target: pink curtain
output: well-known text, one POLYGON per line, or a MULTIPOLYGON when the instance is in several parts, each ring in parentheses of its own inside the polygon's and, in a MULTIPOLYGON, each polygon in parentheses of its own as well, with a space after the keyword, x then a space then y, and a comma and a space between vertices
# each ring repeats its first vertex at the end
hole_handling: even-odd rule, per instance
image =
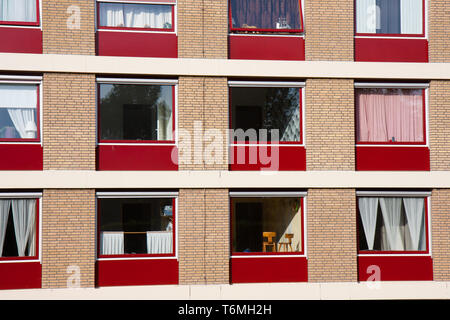
POLYGON ((357 91, 356 102, 357 132, 357 142, 420 142, 424 141, 423 113, 423 99, 422 90, 400 89, 361 89, 357 91))

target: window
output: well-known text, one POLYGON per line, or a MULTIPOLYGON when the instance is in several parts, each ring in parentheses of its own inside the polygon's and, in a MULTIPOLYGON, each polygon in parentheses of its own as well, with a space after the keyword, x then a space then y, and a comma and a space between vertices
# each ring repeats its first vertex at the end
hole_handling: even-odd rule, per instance
POLYGON ((106 142, 122 141, 123 142, 149 142, 174 141, 173 133, 174 123, 174 98, 175 92, 174 85, 170 84, 154 83, 117 83, 99 80, 99 136, 101 141, 106 142))
POLYGON ((265 1, 253 0, 230 0, 230 25, 232 31, 245 31, 256 32, 260 31, 283 32, 302 32, 303 28, 301 14, 301 2, 298 0, 269 0, 265 1))
POLYGON ((38 198, 22 198, 18 197, 10 198, 1 196, 0 201, 0 259, 11 259, 37 257, 38 234, 37 230, 38 220, 38 198))
POLYGON ((272 84, 268 83, 247 83, 235 81, 237 82, 230 82, 231 110, 231 126, 234 132, 234 142, 241 142, 247 140, 251 142, 298 143, 302 143, 301 130, 301 83, 272 84))
POLYGON ((130 257, 144 255, 174 255, 175 205, 175 196, 168 195, 160 196, 148 194, 141 194, 137 195, 127 194, 104 194, 98 193, 99 217, 99 250, 100 256, 129 255, 130 257))
POLYGON ((425 92, 424 85, 418 86, 418 88, 386 87, 380 88, 371 87, 363 88, 365 85, 358 85, 356 90, 356 125, 357 143, 364 144, 426 144, 425 113, 425 92))
POLYGON ((360 193, 358 198, 359 244, 360 253, 381 252, 386 252, 427 251, 427 198, 425 195, 403 194, 392 194, 388 196, 380 195, 364 195, 360 193))
POLYGON ((32 25, 38 25, 39 23, 38 9, 39 5, 39 0, 0 0, 0 24, 9 24, 32 25))
POLYGON ((360 34, 397 35, 424 35, 424 0, 356 0, 356 33, 360 34))
POLYGON ((296 194, 276 195, 278 194, 266 195, 264 193, 246 194, 247 193, 231 192, 232 218, 232 251, 233 255, 269 254, 280 254, 299 253, 303 252, 302 215, 302 198, 296 194))
POLYGON ((0 83, 0 141, 39 141, 39 129, 38 104, 39 88, 37 84, 11 83, 0 83))
MULTIPOLYGON (((147 29, 165 31, 174 31, 174 4, 127 3, 98 2, 99 22, 99 27, 104 28, 127 29, 147 29)), ((173 1, 157 1, 160 2, 175 2, 173 1)))

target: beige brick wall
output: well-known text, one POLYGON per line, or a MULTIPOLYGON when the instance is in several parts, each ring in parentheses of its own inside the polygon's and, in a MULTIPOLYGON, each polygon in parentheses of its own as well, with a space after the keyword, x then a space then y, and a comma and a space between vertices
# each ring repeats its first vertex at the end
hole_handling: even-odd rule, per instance
POLYGON ((354 112, 355 108, 354 103, 354 87, 353 80, 341 79, 308 79, 306 82, 306 103, 305 107, 306 111, 306 148, 307 170, 355 170, 355 137, 354 112))
POLYGON ((180 189, 179 193, 178 216, 179 260, 179 284, 225 284, 229 283, 229 245, 230 240, 229 219, 229 198, 227 189, 180 189))
POLYGON ((181 58, 209 58, 226 59, 228 56, 228 0, 178 0, 178 56, 181 58))
POLYGON ((435 189, 432 191, 431 204, 431 231, 432 247, 433 269, 433 279, 436 281, 450 281, 450 189, 435 189))
POLYGON ((450 115, 448 111, 450 108, 450 81, 442 80, 433 80, 430 82, 429 97, 429 132, 430 154, 430 164, 431 170, 450 170, 450 115))
POLYGON ((357 248, 356 243, 357 239, 356 228, 356 193, 354 189, 309 189, 307 200, 307 245, 308 267, 308 282, 338 282, 357 281, 357 248))
POLYGON ((428 15, 428 26, 429 48, 429 62, 450 62, 450 2, 446 0, 428 0, 428 6, 429 10, 428 15))
POLYGON ((95 170, 96 124, 96 92, 95 75, 86 74, 45 73, 43 77, 43 156, 44 170, 95 170))
POLYGON ((340 1, 326 0, 317 1, 313 0, 304 0, 305 42, 305 56, 306 60, 321 61, 326 61, 330 60, 337 61, 353 61, 354 57, 354 13, 353 15, 354 0, 344 0, 340 1))
POLYGON ((95 5, 96 1, 90 0, 74 1, 76 0, 42 0, 42 7, 43 51, 44 54, 72 54, 95 55, 95 5))
POLYGON ((222 77, 179 77, 178 109, 180 150, 179 155, 179 170, 228 170, 228 165, 227 133, 228 125, 228 88, 227 79, 222 77))
POLYGON ((95 191, 90 189, 69 189, 65 190, 53 189, 44 189, 42 204, 42 288, 64 288, 68 286, 76 286, 78 281, 72 281, 72 276, 75 280, 77 276, 77 268, 79 268, 79 287, 93 287, 95 283, 95 245, 96 241, 95 200, 95 191), (72 266, 75 269, 67 269, 72 266))

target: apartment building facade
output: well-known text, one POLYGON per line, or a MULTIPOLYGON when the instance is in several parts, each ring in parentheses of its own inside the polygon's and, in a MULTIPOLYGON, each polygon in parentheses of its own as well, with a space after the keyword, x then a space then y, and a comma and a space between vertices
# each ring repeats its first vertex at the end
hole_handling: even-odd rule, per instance
POLYGON ((0 111, 0 289, 51 289, 73 287, 100 289, 115 286, 268 284, 273 283, 362 283, 373 280, 416 283, 450 281, 450 121, 450 82, 450 3, 440 0, 349 0, 342 1, 256 0, 100 0, 96 1, 0 0, 0 111))

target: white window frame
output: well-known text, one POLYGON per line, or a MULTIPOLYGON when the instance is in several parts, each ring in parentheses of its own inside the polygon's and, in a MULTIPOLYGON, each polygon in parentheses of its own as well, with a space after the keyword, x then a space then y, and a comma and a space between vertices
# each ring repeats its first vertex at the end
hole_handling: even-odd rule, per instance
MULTIPOLYGON (((428 252, 424 253, 382 253, 373 254, 369 253, 357 253, 357 256, 366 257, 396 257, 419 256, 432 256, 432 250, 431 217, 431 191, 356 191, 356 198, 361 197, 417 197, 426 199, 426 211, 427 215, 426 220, 427 227, 426 232, 426 241, 428 245, 428 252)), ((357 208, 357 215, 360 214, 357 208)))
MULTIPOLYGON (((400 144, 379 143, 375 144, 365 143, 361 144, 357 142, 356 135, 355 138, 355 147, 408 147, 429 148, 429 87, 430 87, 429 83, 402 83, 380 82, 354 82, 354 89, 364 89, 368 88, 379 89, 424 89, 424 104, 425 120, 424 118, 425 126, 424 130, 425 132, 425 144, 400 144)), ((356 109, 356 100, 355 102, 355 111, 356 109)), ((355 118, 355 126, 357 121, 355 118)))
POLYGON ((37 110, 37 120, 39 120, 39 141, 27 141, 25 138, 21 141, 11 142, 13 141, 0 141, 0 144, 10 144, 8 145, 16 144, 25 145, 23 144, 34 145, 42 145, 43 141, 43 89, 42 82, 43 76, 22 76, 4 75, 0 75, 0 84, 7 84, 11 85, 18 84, 18 85, 23 84, 34 84, 38 86, 38 90, 39 94, 38 96, 39 102, 39 107, 37 110))
MULTIPOLYGON (((175 234, 175 240, 174 244, 175 248, 173 256, 156 257, 132 257, 128 256, 124 257, 113 257, 109 258, 103 257, 99 257, 99 253, 97 249, 96 254, 96 261, 107 261, 130 260, 178 260, 178 250, 179 246, 178 235, 178 197, 179 193, 176 191, 163 191, 133 192, 121 191, 123 192, 97 191, 96 194, 96 202, 99 199, 119 199, 123 198, 136 199, 142 199, 146 198, 150 199, 159 198, 167 198, 174 199, 175 204, 173 210, 175 217, 175 226, 174 230, 175 234)), ((96 230, 96 242, 98 246, 98 234, 99 230, 96 230)), ((98 209, 97 209, 96 220, 98 224, 99 214, 98 209)))
MULTIPOLYGON (((230 250, 230 258, 237 259, 265 258, 289 258, 300 257, 307 258, 307 191, 229 191, 229 196, 230 206, 232 198, 280 198, 284 197, 291 198, 296 198, 294 197, 302 198, 303 206, 302 219, 302 229, 303 253, 295 254, 284 255, 280 254, 268 255, 261 254, 253 255, 233 255, 232 250, 230 250)), ((230 207, 230 222, 232 225, 231 218, 232 220, 231 212, 232 208, 230 207)), ((232 245, 230 242, 230 246, 232 245)))
POLYGON ((37 242, 38 249, 36 253, 37 259, 13 259, 16 257, 10 257, 11 259, 4 260, 0 259, 0 263, 29 263, 42 262, 42 202, 42 192, 0 192, 0 199, 38 199, 38 208, 39 212, 36 212, 38 216, 36 222, 38 223, 38 227, 36 230, 39 236, 37 242))

